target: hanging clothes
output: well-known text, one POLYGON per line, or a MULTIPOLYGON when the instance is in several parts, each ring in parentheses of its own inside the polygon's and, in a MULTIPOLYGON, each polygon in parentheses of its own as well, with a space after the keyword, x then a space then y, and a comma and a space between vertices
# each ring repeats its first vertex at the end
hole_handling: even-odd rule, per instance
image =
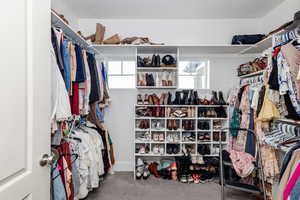
POLYGON ((72 116, 71 111, 68 95, 64 81, 58 67, 57 62, 55 58, 55 54, 53 48, 50 49, 51 60, 52 80, 51 88, 52 110, 51 119, 56 119, 57 121, 61 121, 69 119, 72 116))

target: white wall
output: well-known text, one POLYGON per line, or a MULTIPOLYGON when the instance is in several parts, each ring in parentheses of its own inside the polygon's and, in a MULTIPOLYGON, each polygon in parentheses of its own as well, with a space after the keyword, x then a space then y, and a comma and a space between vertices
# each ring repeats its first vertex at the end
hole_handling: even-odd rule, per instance
POLYGON ((233 34, 244 34, 248 33, 251 34, 259 32, 259 26, 257 26, 257 20, 251 19, 231 19, 209 20, 145 20, 125 19, 121 20, 115 19, 79 19, 79 25, 84 34, 88 35, 95 32, 95 23, 101 23, 106 26, 106 30, 105 39, 112 35, 118 33, 122 38, 136 36, 143 36, 148 37, 155 42, 163 42, 167 44, 230 44, 233 34))
POLYGON ((284 0, 279 6, 274 9, 269 13, 261 19, 259 19, 261 26, 261 28, 260 28, 263 32, 268 33, 273 30, 277 28, 281 25, 289 21, 293 20, 294 14, 296 12, 300 10, 300 1, 298 0, 284 0))
POLYGON ((79 19, 69 6, 62 0, 51 0, 51 8, 58 12, 59 14, 63 14, 65 18, 69 21, 69 25, 75 30, 77 31, 79 26, 78 25, 78 21, 79 19))

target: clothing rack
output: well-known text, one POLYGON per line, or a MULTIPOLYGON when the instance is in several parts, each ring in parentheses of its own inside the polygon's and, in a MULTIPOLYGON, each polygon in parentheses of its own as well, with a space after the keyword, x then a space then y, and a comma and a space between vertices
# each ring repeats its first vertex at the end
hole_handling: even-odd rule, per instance
POLYGON ((240 77, 240 86, 250 85, 255 84, 259 84, 263 82, 263 75, 264 71, 261 71, 254 73, 240 77))
POLYGON ((102 56, 98 50, 93 47, 81 36, 77 33, 67 24, 53 11, 51 11, 51 24, 53 27, 60 28, 68 38, 80 46, 88 51, 98 55, 102 56))

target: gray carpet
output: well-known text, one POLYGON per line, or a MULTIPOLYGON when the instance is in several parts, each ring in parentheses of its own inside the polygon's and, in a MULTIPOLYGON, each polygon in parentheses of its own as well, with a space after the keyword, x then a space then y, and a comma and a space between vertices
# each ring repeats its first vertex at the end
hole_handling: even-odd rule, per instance
MULTIPOLYGON (((151 177, 147 180, 138 180, 134 181, 132 173, 116 173, 116 174, 108 176, 103 183, 100 188, 90 193, 87 200, 220 200, 220 188, 218 184, 212 182, 204 184, 185 184, 173 181, 168 180, 164 180, 151 177)), ((250 194, 238 191, 231 191, 227 189, 227 196, 226 200, 247 200, 245 199, 254 200, 254 198, 250 194)))

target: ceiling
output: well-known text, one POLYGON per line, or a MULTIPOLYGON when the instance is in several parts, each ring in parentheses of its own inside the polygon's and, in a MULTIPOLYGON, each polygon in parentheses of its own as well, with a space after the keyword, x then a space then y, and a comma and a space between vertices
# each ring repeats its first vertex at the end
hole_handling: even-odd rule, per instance
POLYGON ((257 18, 262 17, 278 5, 285 0, 64 0, 69 8, 70 7, 79 18, 88 18, 127 19, 209 19, 232 18, 257 18))

